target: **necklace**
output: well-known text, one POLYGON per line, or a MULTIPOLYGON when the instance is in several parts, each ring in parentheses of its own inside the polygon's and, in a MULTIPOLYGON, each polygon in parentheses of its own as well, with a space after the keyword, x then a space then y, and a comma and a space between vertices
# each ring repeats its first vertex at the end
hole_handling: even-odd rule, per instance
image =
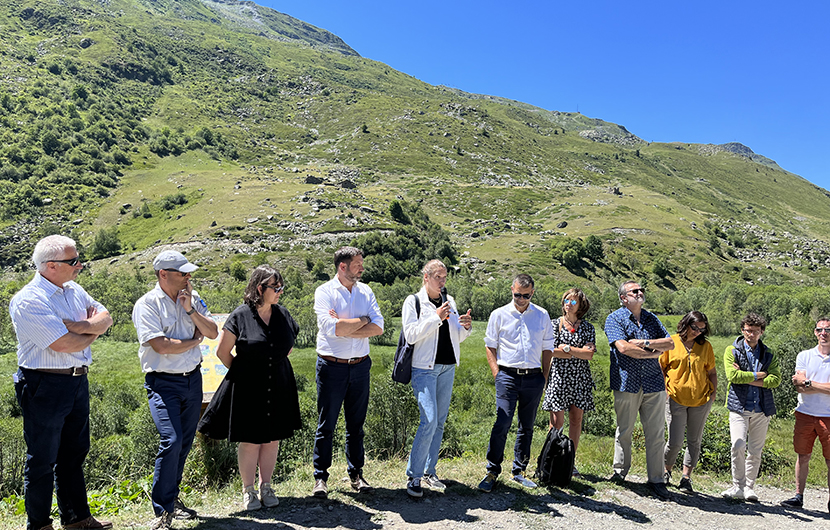
POLYGON ((686 342, 683 342, 683 345, 689 355, 690 355, 694 346, 694 341, 693 341, 691 346, 687 346, 686 342))
POLYGON ((567 324, 566 329, 572 334, 576 333, 576 324, 571 322, 567 320, 567 318, 563 316, 562 319, 565 324, 567 324), (568 329, 568 326, 570 326, 570 329, 568 329))

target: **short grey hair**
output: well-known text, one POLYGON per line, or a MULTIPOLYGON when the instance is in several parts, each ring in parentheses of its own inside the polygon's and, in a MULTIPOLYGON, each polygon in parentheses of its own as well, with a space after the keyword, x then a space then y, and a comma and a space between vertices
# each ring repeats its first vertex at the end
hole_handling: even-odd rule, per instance
POLYGON ((60 235, 51 235, 39 240, 34 249, 32 259, 37 270, 41 273, 45 272, 47 262, 62 258, 61 257, 68 248, 76 249, 76 244, 74 240, 68 237, 60 235))
POLYGON ((618 291, 619 295, 620 305, 623 306, 623 299, 627 293, 627 286, 633 284, 638 284, 639 282, 632 280, 625 280, 620 286, 618 291))

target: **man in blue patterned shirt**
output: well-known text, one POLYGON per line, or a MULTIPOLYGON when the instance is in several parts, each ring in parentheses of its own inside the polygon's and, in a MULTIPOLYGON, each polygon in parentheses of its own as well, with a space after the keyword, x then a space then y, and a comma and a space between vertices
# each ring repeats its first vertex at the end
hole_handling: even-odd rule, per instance
POLYGON ((620 303, 622 307, 608 316, 605 325, 605 330, 610 346, 610 386, 614 394, 617 425, 612 480, 623 481, 631 466, 631 448, 632 434, 638 412, 645 436, 648 483, 654 495, 663 500, 670 498, 665 484, 663 458, 665 439, 665 408, 666 396, 664 376, 658 359, 661 353, 673 348, 673 342, 665 328, 656 316, 642 308, 644 303, 644 290, 636 281, 626 281, 619 288, 620 303))
POLYGON ((86 493, 83 465, 90 448, 88 370, 92 361, 90 345, 111 326, 112 320, 106 308, 91 297, 75 280, 83 267, 74 241, 66 236, 51 235, 36 243, 32 258, 37 270, 32 280, 11 299, 9 312, 18 340, 17 352, 19 369, 14 378, 16 395, 22 410, 24 423, 23 432, 27 450, 24 472, 24 496, 28 530, 51 530, 52 493, 54 489, 63 528, 112 528, 112 522, 97 520, 91 515, 86 493))

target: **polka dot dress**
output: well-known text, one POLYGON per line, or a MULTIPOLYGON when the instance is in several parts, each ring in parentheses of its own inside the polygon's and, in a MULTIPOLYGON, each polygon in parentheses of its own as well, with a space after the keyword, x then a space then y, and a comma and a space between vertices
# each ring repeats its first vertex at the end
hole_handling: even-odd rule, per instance
MULTIPOLYGON (((568 410, 572 405, 585 411, 594 410, 593 390, 595 386, 591 374, 589 362, 583 359, 562 359, 553 357, 542 408, 547 411, 568 410)), ((561 344, 567 344, 573 347, 582 347, 586 344, 591 343, 595 344, 595 330, 593 325, 583 320, 573 334, 565 323, 558 319, 553 322, 554 332, 554 343, 557 347, 561 344)))

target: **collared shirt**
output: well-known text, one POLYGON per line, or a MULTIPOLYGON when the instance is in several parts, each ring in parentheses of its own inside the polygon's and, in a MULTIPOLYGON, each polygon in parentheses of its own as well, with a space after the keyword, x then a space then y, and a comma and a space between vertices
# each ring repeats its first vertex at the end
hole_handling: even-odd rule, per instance
POLYGON ((330 356, 345 359, 361 357, 369 354, 369 339, 365 338, 337 337, 335 333, 337 319, 328 314, 330 309, 334 309, 340 319, 359 318, 363 316, 368 316, 372 323, 384 329, 384 321, 372 290, 367 285, 360 282, 355 283, 350 292, 340 281, 336 275, 333 279, 319 286, 315 291, 314 308, 317 318, 318 329, 316 350, 319 355, 330 356))
MULTIPOLYGON (((795 371, 804 370, 807 379, 820 383, 830 383, 830 355, 822 356, 817 347, 799 353, 796 360, 795 371)), ((817 417, 830 417, 830 395, 822 393, 798 393, 798 404, 795 410, 804 414, 817 417)))
POLYGON ((93 307, 99 312, 107 312, 106 308, 95 300, 79 285, 73 281, 68 282, 60 288, 36 272, 32 280, 12 298, 9 308, 10 316, 18 338, 18 366, 31 369, 58 369, 78 367, 88 365, 92 362, 90 347, 78 352, 62 353, 48 347, 69 332, 62 320, 79 321, 87 319, 87 309, 93 307))
POLYGON ((665 380, 668 394, 675 402, 686 407, 697 407, 706 404, 711 394, 716 391, 709 377, 709 372, 717 366, 712 345, 707 340, 702 344, 694 342, 691 351, 687 351, 679 334, 671 335, 675 346, 670 350, 664 351, 659 358, 660 365, 666 370, 665 380))
POLYGON ((525 369, 536 368, 541 368, 541 360, 542 350, 554 350, 553 329, 548 312, 540 306, 530 303, 524 312, 519 312, 512 301, 506 305, 496 309, 490 315, 485 336, 485 346, 497 350, 497 362, 500 366, 525 369))
MULTIPOLYGON (((134 306, 132 317, 140 345, 138 354, 143 372, 187 373, 193 370, 201 363, 203 354, 202 347, 207 352, 208 346, 198 345, 180 354, 159 354, 149 344, 150 340, 159 337, 167 337, 172 339, 187 340, 194 338, 196 325, 186 311, 183 305, 170 298, 156 282, 155 288, 140 298, 134 306)), ((213 318, 197 292, 192 290, 192 308, 207 318, 213 318)))
POLYGON ((669 337, 668 333, 663 325, 656 316, 645 310, 641 310, 639 325, 631 312, 627 307, 622 307, 608 316, 605 323, 605 330, 610 346, 610 389, 618 391, 636 393, 642 388, 644 393, 660 392, 665 390, 664 376, 658 358, 644 359, 636 359, 619 352, 615 345, 615 341, 638 339, 651 340, 669 337))

